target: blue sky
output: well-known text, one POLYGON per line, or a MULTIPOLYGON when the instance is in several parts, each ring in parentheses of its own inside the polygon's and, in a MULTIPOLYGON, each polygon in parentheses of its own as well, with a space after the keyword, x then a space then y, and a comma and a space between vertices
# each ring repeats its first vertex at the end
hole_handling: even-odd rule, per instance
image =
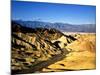
POLYGON ((12 1, 11 8, 11 18, 14 20, 21 20, 32 21, 37 20, 49 22, 60 22, 74 24, 95 24, 96 11, 96 7, 94 6, 84 5, 86 6, 82 5, 79 5, 65 4, 48 3, 34 2, 17 1, 12 1))

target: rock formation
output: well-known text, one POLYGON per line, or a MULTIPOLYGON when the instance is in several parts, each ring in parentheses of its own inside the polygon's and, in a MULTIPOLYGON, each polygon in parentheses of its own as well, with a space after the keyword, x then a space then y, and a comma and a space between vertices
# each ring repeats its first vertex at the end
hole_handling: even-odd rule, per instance
MULTIPOLYGON (((70 35, 70 36, 65 35, 61 32, 55 29, 51 28, 52 29, 42 28, 28 28, 21 25, 13 21, 12 22, 12 31, 11 36, 12 34, 11 42, 12 46, 11 47, 12 51, 11 49, 11 68, 13 72, 14 70, 15 74, 17 70, 30 69, 32 67, 34 68, 36 65, 40 63, 45 61, 45 62, 57 55, 61 55, 60 54, 64 52, 62 51, 66 49, 64 48, 70 43, 76 40, 76 38, 74 38, 74 37, 70 35)), ((70 52, 67 49, 65 50, 68 52, 70 52)))

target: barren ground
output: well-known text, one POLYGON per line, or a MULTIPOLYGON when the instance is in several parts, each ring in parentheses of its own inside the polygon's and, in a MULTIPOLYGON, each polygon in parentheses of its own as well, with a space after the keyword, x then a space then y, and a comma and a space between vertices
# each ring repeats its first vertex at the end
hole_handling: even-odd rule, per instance
MULTIPOLYGON (((95 44, 96 40, 96 34, 94 33, 68 33, 67 36, 68 34, 75 35, 73 34, 77 34, 79 35, 75 38, 79 39, 77 40, 65 47, 66 48, 72 51, 67 55, 66 56, 63 60, 57 62, 48 66, 47 68, 43 68, 42 71, 43 72, 47 72, 58 71, 62 71, 77 70, 84 70, 95 69, 96 67, 96 61, 95 63, 96 59, 95 55, 96 51, 96 42, 95 44)), ((63 39, 62 41, 64 41, 63 39)))

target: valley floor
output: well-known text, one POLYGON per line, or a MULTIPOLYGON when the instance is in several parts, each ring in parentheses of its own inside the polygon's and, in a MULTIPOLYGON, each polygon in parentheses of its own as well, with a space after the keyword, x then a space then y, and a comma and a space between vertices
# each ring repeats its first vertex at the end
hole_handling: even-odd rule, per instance
POLYGON ((57 71, 55 72, 60 71, 66 71, 81 70, 86 70, 95 69, 96 67, 96 34, 94 33, 67 33, 69 34, 65 33, 67 35, 71 34, 72 35, 78 39, 64 48, 66 48, 66 49, 71 51, 70 53, 66 55, 66 57, 62 60, 50 65, 46 68, 44 68, 43 67, 42 72, 52 72, 57 71), (78 36, 75 36, 76 35, 78 36))

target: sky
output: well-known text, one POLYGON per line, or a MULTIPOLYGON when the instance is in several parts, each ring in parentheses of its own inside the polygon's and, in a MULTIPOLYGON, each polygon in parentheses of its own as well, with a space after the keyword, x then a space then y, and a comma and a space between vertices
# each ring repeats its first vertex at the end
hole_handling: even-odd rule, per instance
POLYGON ((36 20, 48 22, 54 23, 55 22, 59 22, 73 24, 95 24, 96 22, 95 23, 96 17, 96 8, 95 6, 85 5, 81 5, 65 4, 50 3, 36 2, 31 2, 19 1, 15 1, 13 0, 11 4, 11 19, 14 20, 19 20, 32 21, 36 20))

